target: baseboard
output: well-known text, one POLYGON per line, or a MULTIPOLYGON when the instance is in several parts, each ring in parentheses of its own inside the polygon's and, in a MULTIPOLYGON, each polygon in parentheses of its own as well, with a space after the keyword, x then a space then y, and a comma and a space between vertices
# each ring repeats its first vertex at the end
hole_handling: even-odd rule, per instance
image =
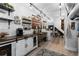
POLYGON ((79 49, 75 48, 65 46, 65 49, 71 51, 77 52, 78 50, 79 49))

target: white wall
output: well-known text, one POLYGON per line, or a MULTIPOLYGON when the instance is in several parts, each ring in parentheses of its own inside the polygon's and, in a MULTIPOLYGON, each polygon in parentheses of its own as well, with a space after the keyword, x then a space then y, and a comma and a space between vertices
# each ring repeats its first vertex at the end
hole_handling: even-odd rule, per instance
POLYGON ((77 51, 78 49, 78 42, 77 33, 78 35, 77 30, 77 21, 73 21, 67 18, 67 20, 65 20, 65 48, 72 51, 77 51), (75 22, 75 29, 73 31, 71 28, 71 22, 75 22))
POLYGON ((11 4, 14 6, 15 10, 14 14, 20 16, 20 17, 24 16, 28 17, 26 16, 31 16, 32 14, 36 14, 36 11, 31 10, 29 6, 31 6, 27 3, 13 3, 15 4, 11 4))
MULTIPOLYGON (((77 35, 78 35, 77 29, 77 25, 78 21, 69 19, 72 17, 73 17, 74 13, 73 14, 72 13, 70 17, 66 17, 65 22, 65 48, 68 50, 74 51, 78 51, 78 39, 77 35), (71 28, 71 22, 75 22, 75 29, 73 31, 71 28)), ((76 11, 76 10, 77 9, 73 10, 76 11)))
POLYGON ((59 17, 58 20, 55 21, 54 24, 57 28, 61 29, 61 21, 59 17))
MULTIPOLYGON (((27 16, 26 17, 33 15, 31 14, 38 14, 38 12, 33 10, 29 8, 29 4, 25 3, 10 3, 14 8, 15 11, 13 12, 11 16, 14 17, 15 16, 19 16, 21 20, 22 15, 23 16, 27 16)), ((21 27, 22 29, 22 25, 14 24, 14 22, 11 22, 10 29, 8 29, 8 23, 9 22, 0 20, 0 32, 4 32, 4 31, 9 33, 11 35, 15 35, 16 32, 16 28, 21 27)), ((0 15, 1 15, 1 14, 0 13, 0 15)))

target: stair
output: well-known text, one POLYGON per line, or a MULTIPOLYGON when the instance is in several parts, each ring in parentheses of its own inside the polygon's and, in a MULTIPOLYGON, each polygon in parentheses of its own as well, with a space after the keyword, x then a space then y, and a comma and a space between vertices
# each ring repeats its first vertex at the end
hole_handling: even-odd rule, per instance
POLYGON ((55 27, 60 33, 64 34, 64 32, 60 27, 59 29, 56 25, 55 27))

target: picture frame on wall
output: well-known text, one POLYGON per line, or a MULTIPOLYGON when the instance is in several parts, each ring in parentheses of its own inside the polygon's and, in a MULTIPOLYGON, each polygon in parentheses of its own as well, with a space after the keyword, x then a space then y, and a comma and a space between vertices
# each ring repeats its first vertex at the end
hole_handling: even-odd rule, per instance
POLYGON ((61 29, 64 30, 64 19, 61 19, 61 29))
POLYGON ((78 31, 77 37, 79 37, 79 23, 77 23, 77 33, 78 31))
POLYGON ((79 22, 77 25, 77 30, 79 33, 79 22))
POLYGON ((74 30, 75 30, 75 22, 71 22, 71 29, 74 30))
POLYGON ((14 16, 14 23, 17 24, 21 24, 21 20, 20 20, 19 16, 14 16))

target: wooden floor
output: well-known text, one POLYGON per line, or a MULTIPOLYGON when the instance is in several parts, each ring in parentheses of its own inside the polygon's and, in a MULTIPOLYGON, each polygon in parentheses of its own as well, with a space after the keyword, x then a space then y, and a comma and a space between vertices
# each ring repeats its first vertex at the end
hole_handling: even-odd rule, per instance
POLYGON ((55 39, 52 38, 50 42, 47 44, 46 48, 50 50, 58 52, 68 56, 77 56, 78 54, 78 52, 70 51, 66 50, 64 47, 64 39, 62 38, 57 37, 59 38, 53 38, 55 39))
POLYGON ((52 39, 47 42, 43 44, 41 44, 41 47, 39 47, 36 49, 30 54, 28 55, 33 56, 35 56, 35 53, 39 51, 39 50, 43 48, 48 49, 48 50, 57 52, 68 56, 77 56, 78 54, 78 52, 70 51, 66 50, 64 47, 64 40, 65 39, 61 38, 57 37, 59 38, 50 38, 52 39))

